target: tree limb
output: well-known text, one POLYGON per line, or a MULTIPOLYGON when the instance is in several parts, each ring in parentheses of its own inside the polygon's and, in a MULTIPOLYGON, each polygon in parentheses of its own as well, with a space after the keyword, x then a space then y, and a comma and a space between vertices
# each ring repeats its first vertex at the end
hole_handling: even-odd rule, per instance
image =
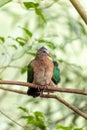
POLYGON ((27 93, 25 91, 14 89, 2 87, 0 87, 0 89, 11 92, 16 92, 14 93, 22 94, 26 95, 27 93))
POLYGON ((87 114, 84 113, 74 106, 70 104, 60 97, 56 95, 50 95, 52 94, 46 95, 48 94, 44 94, 40 97, 49 98, 53 98, 59 101, 66 106, 81 116, 87 120, 87 114))
POLYGON ((87 13, 83 7, 80 3, 79 0, 70 0, 70 1, 75 8, 78 12, 86 24, 87 24, 87 13))
MULTIPOLYGON (((87 115, 74 106, 70 104, 60 97, 56 95, 54 95, 48 94, 50 95, 46 94, 43 94, 39 97, 46 98, 53 98, 59 101, 72 110, 87 120, 87 115)), ((0 87, 0 89, 7 91, 13 92, 26 95, 28 94, 24 91, 19 90, 15 89, 6 88, 2 87, 0 87)))
MULTIPOLYGON (((46 92, 52 92, 53 91, 58 92, 62 92, 71 93, 78 94, 87 95, 87 91, 85 90, 72 89, 70 88, 71 89, 66 88, 62 88, 58 87, 55 85, 55 87, 50 87, 45 89, 46 92)), ((6 80, 0 80, 0 84, 5 84, 14 85, 18 85, 26 87, 37 88, 38 86, 34 84, 26 82, 14 81, 12 81, 8 80, 10 81, 6 80)))

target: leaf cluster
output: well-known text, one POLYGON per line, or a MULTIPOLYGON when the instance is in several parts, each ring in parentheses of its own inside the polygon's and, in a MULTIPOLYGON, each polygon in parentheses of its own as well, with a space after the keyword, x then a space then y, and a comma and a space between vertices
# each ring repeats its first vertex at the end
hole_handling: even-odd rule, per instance
POLYGON ((19 107, 19 109, 23 111, 25 114, 20 117, 20 118, 25 120, 27 125, 32 125, 32 129, 36 128, 34 129, 38 128, 42 130, 46 130, 46 127, 45 118, 44 114, 38 111, 34 112, 33 114, 29 113, 28 109, 27 109, 23 107, 19 107))

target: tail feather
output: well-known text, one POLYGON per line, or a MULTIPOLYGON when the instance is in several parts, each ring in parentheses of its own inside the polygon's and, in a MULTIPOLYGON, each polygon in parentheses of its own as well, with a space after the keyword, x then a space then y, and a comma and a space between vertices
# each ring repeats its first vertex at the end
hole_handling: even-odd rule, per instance
POLYGON ((29 88, 27 92, 28 95, 31 96, 36 97, 40 96, 40 91, 36 88, 29 88))

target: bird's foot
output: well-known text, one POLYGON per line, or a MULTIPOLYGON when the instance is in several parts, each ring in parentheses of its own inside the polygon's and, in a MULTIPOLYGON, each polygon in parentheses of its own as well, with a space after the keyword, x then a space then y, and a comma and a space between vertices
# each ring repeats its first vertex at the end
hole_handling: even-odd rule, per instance
POLYGON ((44 90, 48 88, 48 85, 36 85, 35 88, 37 88, 39 91, 44 90))
MULTIPOLYGON (((44 90, 48 88, 48 85, 43 85, 45 86, 42 86, 40 94, 40 97, 44 95, 44 93, 43 95, 44 90)), ((47 92, 47 94, 48 96, 50 92, 47 92)))
POLYGON ((35 88, 39 89, 37 90, 40 91, 41 90, 41 86, 39 85, 35 85, 35 88))
POLYGON ((43 91, 44 90, 48 88, 48 85, 43 85, 45 86, 42 86, 43 91))

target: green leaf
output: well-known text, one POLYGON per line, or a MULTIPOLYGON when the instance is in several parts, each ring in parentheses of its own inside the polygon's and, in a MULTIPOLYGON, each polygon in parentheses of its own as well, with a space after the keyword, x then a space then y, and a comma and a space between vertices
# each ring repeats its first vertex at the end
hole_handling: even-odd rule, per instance
POLYGON ((0 7, 1 7, 12 1, 13 0, 0 0, 0 7))
POLYGON ((17 37, 15 40, 22 46, 24 46, 26 44, 27 40, 21 37, 17 37))
POLYGON ((17 46, 15 45, 11 45, 11 47, 14 47, 12 48, 17 49, 17 46))
POLYGON ((0 37, 0 41, 2 41, 0 43, 4 43, 5 42, 5 38, 4 37, 0 37))
POLYGON ((35 117, 40 117, 44 118, 44 114, 38 111, 37 111, 35 112, 34 113, 35 117))
POLYGON ((24 66, 21 70, 22 75, 23 74, 26 73, 27 69, 27 66, 24 66))
POLYGON ((36 123, 35 121, 36 126, 38 126, 41 130, 45 130, 46 129, 45 120, 44 122, 45 117, 44 114, 38 111, 34 112, 34 114, 36 119, 36 123))
POLYGON ((60 63, 64 63, 64 60, 60 59, 58 60, 60 63))
POLYGON ((30 37, 32 37, 32 33, 27 29, 23 27, 19 27, 23 29, 26 34, 30 37))
POLYGON ((35 11, 38 16, 42 19, 45 24, 46 22, 46 20, 43 14, 39 8, 35 8, 35 11))
POLYGON ((43 119, 39 118, 37 118, 35 123, 37 127, 38 126, 41 130, 45 130, 46 128, 45 121, 43 119))
POLYGON ((58 125, 57 127, 56 125, 56 130, 72 130, 72 128, 64 126, 58 125))
POLYGON ((29 113, 28 109, 27 109, 24 107, 20 107, 22 106, 18 107, 19 109, 26 113, 29 113))
MULTIPOLYGON (((38 111, 37 111, 32 114, 34 115, 31 115, 27 114, 30 116, 24 116, 26 115, 22 116, 21 117, 21 118, 26 120, 27 124, 32 124, 35 128, 36 126, 42 130, 46 130, 46 127, 44 119, 45 121, 44 116, 44 114, 38 111)), ((25 112, 27 110, 23 107, 18 107, 21 109, 25 112)))
POLYGON ((40 5, 38 3, 30 2, 25 2, 23 3, 27 10, 28 9, 32 8, 36 8, 40 5))
POLYGON ((37 15, 42 19, 45 24, 46 22, 46 20, 42 12, 41 13, 41 9, 38 8, 39 4, 38 3, 30 2, 24 2, 24 7, 25 5, 26 9, 34 8, 37 15))
POLYGON ((37 126, 42 130, 46 130, 46 126, 44 120, 39 120, 39 118, 36 122, 36 126, 37 126))
POLYGON ((27 124, 35 124, 35 120, 34 116, 30 116, 32 115, 28 116, 27 124))
POLYGON ((38 39, 39 44, 40 43, 44 43, 47 44, 50 48, 55 49, 56 47, 54 43, 50 41, 43 39, 38 39))
POLYGON ((76 128, 73 130, 83 130, 83 128, 76 128))
POLYGON ((22 119, 28 119, 30 117, 28 116, 21 116, 22 119))
POLYGON ((33 56, 35 56, 36 53, 32 52, 27 52, 27 54, 29 54, 33 56))

